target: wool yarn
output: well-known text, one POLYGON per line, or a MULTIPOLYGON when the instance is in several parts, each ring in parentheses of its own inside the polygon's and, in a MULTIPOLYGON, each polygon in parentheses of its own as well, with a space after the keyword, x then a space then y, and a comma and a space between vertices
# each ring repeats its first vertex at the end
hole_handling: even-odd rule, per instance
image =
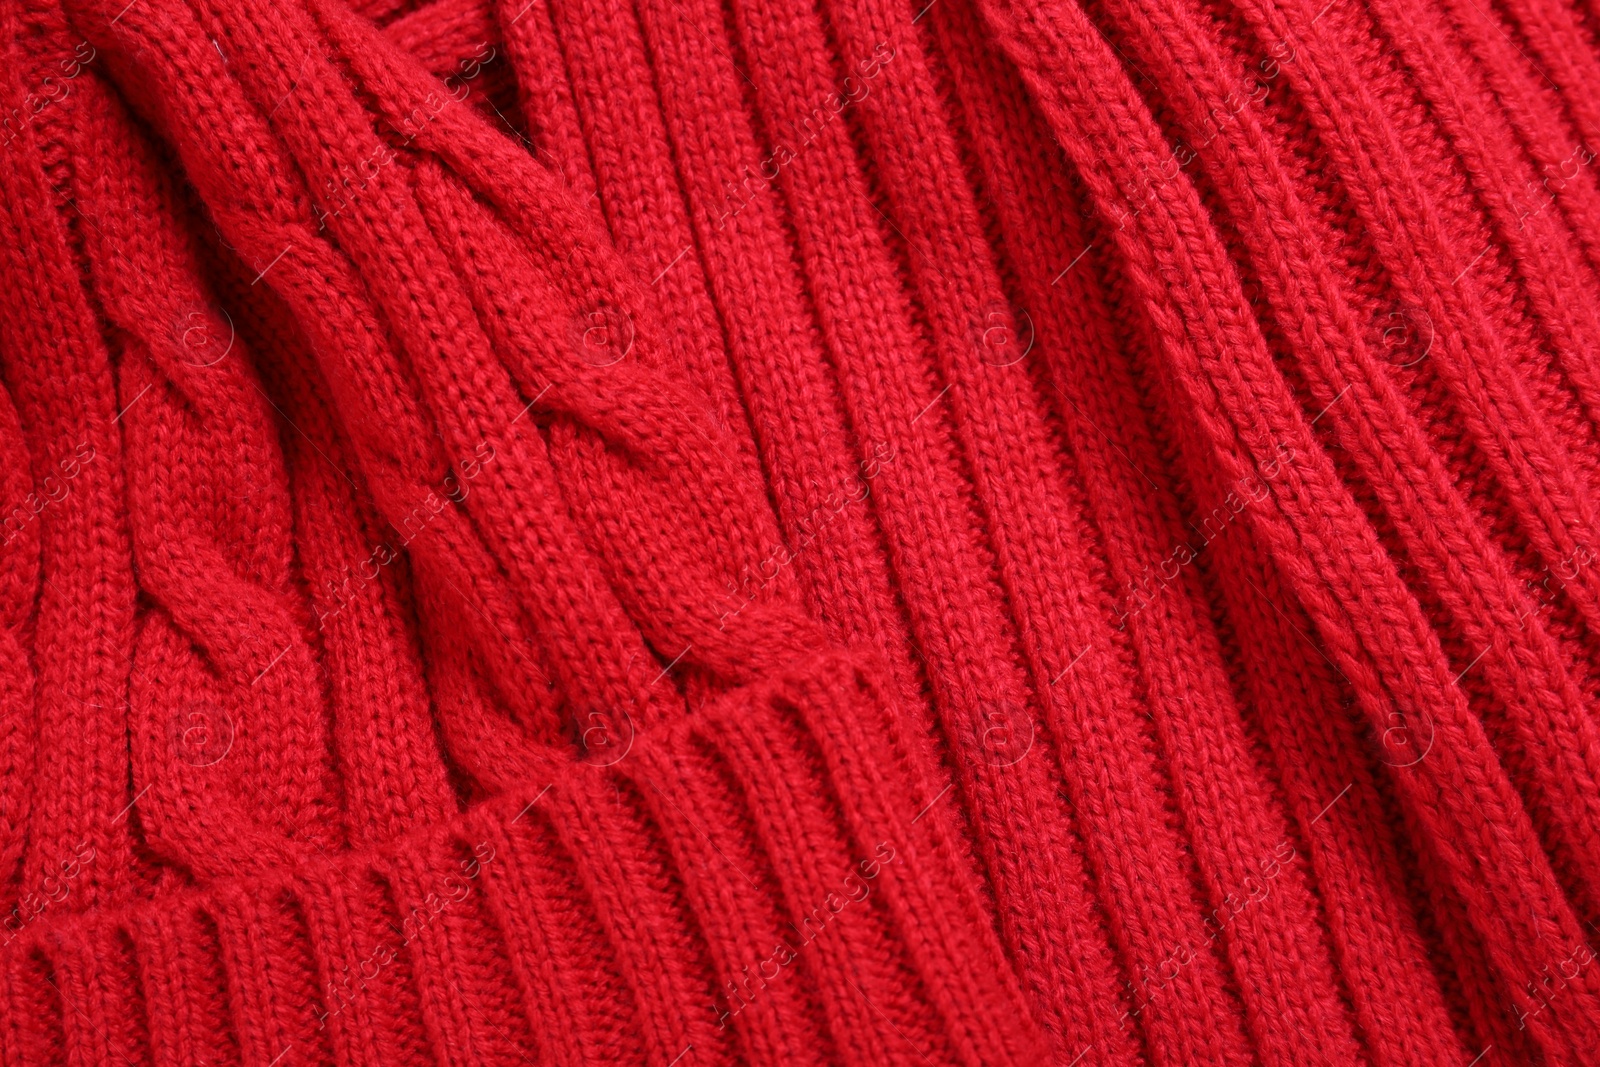
POLYGON ((0 1063, 26 1065, 937 1064, 1079 1067, 1600 1064, 1600 168, 1600 9, 1585 0, 817 0, 0 0, 0 1063))

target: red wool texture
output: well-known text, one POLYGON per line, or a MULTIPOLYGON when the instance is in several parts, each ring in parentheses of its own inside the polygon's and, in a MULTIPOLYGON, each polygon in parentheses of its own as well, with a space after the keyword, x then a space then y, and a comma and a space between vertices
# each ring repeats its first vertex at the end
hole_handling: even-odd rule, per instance
POLYGON ((791 1065, 1018 1067, 1593 1067, 1600 1059, 1600 8, 1591 0, 635 0, 0 0, 0 1066, 791 1065))

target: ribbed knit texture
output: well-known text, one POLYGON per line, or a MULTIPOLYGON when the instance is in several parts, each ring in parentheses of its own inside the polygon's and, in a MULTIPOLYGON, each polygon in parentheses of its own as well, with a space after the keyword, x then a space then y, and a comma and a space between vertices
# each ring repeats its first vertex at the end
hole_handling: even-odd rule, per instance
POLYGON ((1588 0, 634 0, 0 0, 0 1065, 755 1065, 1593 1067, 1600 1049, 1600 8, 1588 0))

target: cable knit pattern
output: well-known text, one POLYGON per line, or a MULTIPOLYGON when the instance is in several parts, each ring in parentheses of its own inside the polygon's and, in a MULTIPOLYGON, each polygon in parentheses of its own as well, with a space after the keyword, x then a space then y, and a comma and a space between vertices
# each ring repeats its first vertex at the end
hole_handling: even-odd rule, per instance
POLYGON ((757 0, 0 0, 0 1065, 799 1064, 1105 1067, 1581 1067, 1600 1062, 1600 555, 1600 8, 1542 0, 823 0, 804 6, 757 0))

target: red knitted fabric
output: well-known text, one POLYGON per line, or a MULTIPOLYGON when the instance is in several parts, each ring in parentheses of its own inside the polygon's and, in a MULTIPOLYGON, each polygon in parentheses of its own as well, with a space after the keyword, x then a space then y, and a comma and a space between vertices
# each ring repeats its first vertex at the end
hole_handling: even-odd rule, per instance
POLYGON ((1585 0, 364 0, 0 0, 0 1065, 758 1065, 1584 1067, 1600 1063, 1600 7, 1585 0))

